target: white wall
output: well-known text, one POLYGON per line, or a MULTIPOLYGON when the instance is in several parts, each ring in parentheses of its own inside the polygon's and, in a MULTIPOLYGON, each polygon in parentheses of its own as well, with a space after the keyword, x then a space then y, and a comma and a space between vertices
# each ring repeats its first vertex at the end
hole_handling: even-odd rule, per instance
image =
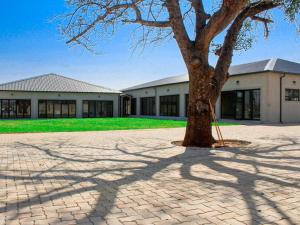
POLYGON ((77 117, 82 117, 82 100, 106 100, 113 101, 113 105, 114 117, 118 117, 119 99, 119 94, 99 93, 65 93, 59 92, 61 93, 51 92, 24 92, 4 91, 0 91, 0 99, 31 99, 31 118, 38 118, 38 100, 76 100, 76 111, 77 117))
POLYGON ((300 89, 300 76, 298 75, 285 75, 287 76, 282 79, 283 88, 282 93, 283 93, 282 98, 282 121, 285 122, 291 123, 292 122, 300 122, 300 101, 286 101, 285 98, 285 90, 286 88, 291 89, 300 89), (294 82, 295 80, 295 84, 294 82))

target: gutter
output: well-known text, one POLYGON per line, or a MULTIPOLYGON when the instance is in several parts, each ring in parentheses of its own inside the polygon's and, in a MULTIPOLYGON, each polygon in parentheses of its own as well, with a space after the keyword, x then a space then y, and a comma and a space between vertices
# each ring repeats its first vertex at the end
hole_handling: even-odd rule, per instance
POLYGON ((284 72, 283 75, 280 76, 280 123, 283 123, 282 118, 282 81, 285 76, 286 78, 286 74, 284 72))

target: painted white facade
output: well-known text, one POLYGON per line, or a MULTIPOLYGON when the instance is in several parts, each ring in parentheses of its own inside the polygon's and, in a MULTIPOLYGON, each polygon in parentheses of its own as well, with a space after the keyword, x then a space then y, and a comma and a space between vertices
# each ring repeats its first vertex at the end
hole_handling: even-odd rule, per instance
MULTIPOLYGON (((260 121, 267 123, 280 123, 280 77, 284 75, 283 73, 267 72, 262 72, 260 73, 239 75, 231 76, 223 87, 222 91, 246 90, 251 89, 260 89, 260 121)), ((179 95, 180 103, 179 117, 172 117, 175 119, 185 119, 185 107, 186 109, 185 95, 188 94, 188 82, 181 83, 159 86, 126 91, 123 92, 137 99, 137 116, 142 116, 140 112, 141 108, 140 101, 141 97, 156 97, 156 116, 159 117, 159 97, 169 95, 179 95)), ((300 89, 300 75, 285 74, 285 76, 282 80, 282 122, 290 123, 293 122, 300 122, 300 101, 285 101, 285 88, 296 89, 300 89)), ((221 102, 219 97, 216 107, 216 113, 218 118, 221 119, 221 102)))
POLYGON ((35 119, 38 118, 38 100, 76 100, 76 117, 81 118, 82 116, 83 108, 82 104, 84 100, 113 101, 113 114, 115 118, 119 115, 119 93, 82 93, 48 92, 27 92, 5 91, 0 91, 0 99, 24 99, 31 100, 31 118, 35 119))

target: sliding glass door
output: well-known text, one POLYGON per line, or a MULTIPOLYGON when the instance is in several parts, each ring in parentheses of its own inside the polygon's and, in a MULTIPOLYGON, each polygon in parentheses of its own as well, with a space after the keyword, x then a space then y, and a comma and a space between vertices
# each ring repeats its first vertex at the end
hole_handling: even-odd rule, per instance
POLYGON ((225 119, 252 120, 259 120, 260 118, 260 89, 254 89, 252 90, 244 90, 230 91, 222 92, 221 97, 221 117, 225 119))

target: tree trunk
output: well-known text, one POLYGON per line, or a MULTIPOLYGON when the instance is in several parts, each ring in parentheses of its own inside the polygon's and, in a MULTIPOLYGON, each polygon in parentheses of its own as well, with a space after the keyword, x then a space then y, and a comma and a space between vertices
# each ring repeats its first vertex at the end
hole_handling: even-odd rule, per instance
MULTIPOLYGON (((189 93, 188 114, 188 118, 187 123, 186 132, 183 144, 184 146, 207 147, 211 147, 215 141, 212 135, 210 101, 211 95, 213 90, 211 84, 210 78, 211 79, 209 66, 206 67, 189 71, 190 82, 189 83, 189 93)), ((211 104, 215 107, 215 101, 211 99, 211 104)))

